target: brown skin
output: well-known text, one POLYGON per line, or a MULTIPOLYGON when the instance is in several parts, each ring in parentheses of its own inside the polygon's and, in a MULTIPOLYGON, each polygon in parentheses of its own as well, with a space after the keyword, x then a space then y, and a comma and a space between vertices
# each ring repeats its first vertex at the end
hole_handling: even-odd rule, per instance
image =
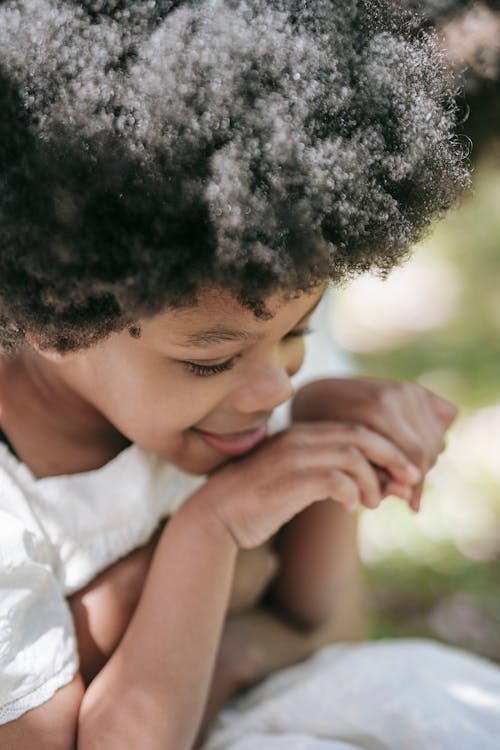
MULTIPOLYGON (((298 424, 263 443, 248 455, 233 461, 205 441, 197 429, 225 435, 255 429, 291 394, 290 376, 300 367, 304 349, 300 334, 322 291, 285 301, 278 295, 267 301, 274 317, 259 321, 225 292, 209 290, 200 295, 197 307, 163 313, 140 323, 142 334, 139 340, 122 331, 90 349, 58 358, 55 353, 28 348, 1 366, 2 426, 20 456, 37 476, 83 471, 100 467, 132 440, 190 472, 211 474, 204 486, 190 497, 150 546, 115 566, 72 599, 85 677, 97 676, 85 692, 79 680, 61 689, 51 701, 0 729, 2 747, 69 750, 67 726, 79 721, 78 749, 91 750, 112 746, 116 750, 144 742, 143 727, 148 726, 148 748, 191 748, 207 701, 205 721, 238 689, 276 669, 301 659, 331 639, 335 629, 345 637, 356 618, 357 570, 354 517, 342 508, 362 503, 375 508, 392 482, 408 498, 421 477, 389 430, 376 430, 336 420, 335 380, 321 389, 322 409, 315 391, 296 399, 298 424), (279 530, 280 565, 273 581, 273 599, 281 616, 257 610, 241 614, 242 609, 258 600, 274 570, 267 554, 251 563, 260 570, 260 584, 242 596, 244 562, 241 550, 255 550, 270 541, 279 530), (207 342, 206 328, 226 330, 224 340, 207 342), (205 343, 192 344, 191 337, 205 330, 205 343), (201 367, 217 367, 210 376, 197 374, 201 367), (236 606, 241 613, 226 620, 229 611, 236 606), (176 570, 176 576, 165 577, 164 570, 176 570), (54 738, 54 727, 61 725, 60 736, 54 738)), ((412 402, 401 423, 413 424, 417 403, 412 402)), ((425 445, 429 426, 421 421, 417 436, 425 445)), ((357 421, 369 425, 372 409, 369 399, 368 417, 357 421)))

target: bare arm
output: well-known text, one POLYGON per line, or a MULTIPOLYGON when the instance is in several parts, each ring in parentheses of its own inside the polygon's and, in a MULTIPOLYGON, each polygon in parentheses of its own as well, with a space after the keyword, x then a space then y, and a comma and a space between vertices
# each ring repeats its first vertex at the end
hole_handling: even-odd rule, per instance
POLYGON ((357 548, 357 516, 326 500, 315 503, 291 521, 279 534, 276 543, 281 563, 279 571, 271 590, 272 602, 285 619, 299 628, 314 629, 323 627, 328 623, 336 629, 336 639, 356 640, 362 637, 364 631, 359 563, 357 548))
POLYGON ((16 720, 7 723, 0 726, 0 747, 4 750, 75 750, 75 728, 77 724, 80 707, 84 692, 84 685, 81 677, 78 673, 71 683, 59 689, 49 701, 38 707, 29 711, 16 720))
MULTIPOLYGON (((126 630, 141 596, 152 557, 160 537, 160 532, 156 532, 148 544, 135 550, 99 575, 84 588, 71 596, 69 601, 77 637, 81 673, 87 685, 92 681, 111 656, 126 630)), ((227 613, 228 617, 250 610, 256 606, 279 568, 279 557, 269 543, 253 550, 239 550, 236 563, 227 613)), ((236 679, 240 683, 241 674, 237 674, 236 679)))
MULTIPOLYGON (((320 498, 330 497, 345 505, 358 503, 362 486, 367 497, 370 493, 365 460, 358 452, 340 450, 336 442, 337 431, 327 423, 315 425, 301 424, 271 439, 243 460, 227 464, 217 472, 185 503, 163 531, 153 556, 142 595, 128 627, 110 659, 92 682, 84 695, 79 714, 78 750, 123 749, 148 743, 148 750, 188 750, 192 747, 209 691, 228 605, 237 549, 253 549, 263 544, 293 518, 320 498)), ((57 750, 73 750, 74 742, 64 745, 63 728, 70 724, 78 702, 74 700, 67 715, 56 720, 43 736, 30 730, 11 750, 52 746, 46 742, 59 729, 57 750)), ((53 706, 57 695, 36 713, 54 717, 53 706)), ((288 652, 287 664, 297 659, 288 652)), ((22 718, 18 726, 31 726, 22 718)), ((17 731, 16 721, 7 731, 17 731)), ((277 652, 269 651, 269 659, 275 658, 277 652)), ((0 740, 8 735, 1 729, 0 740)))
MULTIPOLYGON (((328 379, 309 384, 299 391, 292 404, 292 420, 302 422, 350 420, 346 424, 355 423, 362 429, 369 428, 393 445, 400 454, 399 458, 381 443, 380 449, 367 451, 362 441, 357 444, 377 470, 380 498, 392 493, 408 499, 414 509, 418 509, 423 476, 434 463, 444 446, 443 438, 456 413, 455 408, 448 402, 416 384, 350 378, 346 379, 328 379), (421 472, 420 479, 405 472, 401 454, 421 472)), ((356 537, 356 520, 340 506, 325 502, 319 502, 307 508, 282 529, 278 537, 278 549, 281 560, 280 571, 273 587, 274 598, 283 613, 299 625, 312 628, 349 612, 350 628, 343 634, 343 638, 357 637, 361 631, 360 591, 356 537)))
POLYGON ((321 497, 330 497, 349 505, 359 497, 360 491, 351 475, 358 477, 360 485, 366 486, 365 458, 336 448, 332 426, 323 425, 299 425, 272 439, 243 461, 225 465, 182 507, 165 528, 153 558, 140 601, 122 640, 109 661, 87 689, 80 713, 79 750, 99 750, 110 745, 119 750, 144 741, 144 727, 148 728, 148 749, 191 748, 208 693, 228 603, 237 549, 252 549, 266 542, 285 524, 321 497))
POLYGON ((144 727, 148 727, 147 738, 148 750, 164 750, 191 747, 203 710, 211 679, 228 601, 237 548, 230 535, 213 514, 203 512, 198 498, 192 497, 169 523, 163 532, 154 554, 141 598, 124 636, 111 658, 86 691, 80 713, 78 750, 101 750, 140 747, 145 741, 144 727))

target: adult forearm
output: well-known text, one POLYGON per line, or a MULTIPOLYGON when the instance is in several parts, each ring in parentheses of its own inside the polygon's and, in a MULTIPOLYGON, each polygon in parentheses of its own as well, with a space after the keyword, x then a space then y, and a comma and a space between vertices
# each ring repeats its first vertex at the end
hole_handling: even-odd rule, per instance
POLYGON ((236 554, 236 546, 227 531, 211 516, 199 512, 199 507, 191 502, 183 507, 170 522, 163 533, 155 552, 140 601, 123 639, 111 658, 86 691, 80 714, 79 750, 125 749, 148 746, 148 750, 188 750, 192 745, 207 697, 229 597, 236 554))

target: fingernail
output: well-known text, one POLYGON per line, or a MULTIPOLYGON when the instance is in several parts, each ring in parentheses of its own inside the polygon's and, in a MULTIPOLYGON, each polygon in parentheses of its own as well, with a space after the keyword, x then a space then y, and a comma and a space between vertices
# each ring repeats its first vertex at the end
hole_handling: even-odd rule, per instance
POLYGON ((356 500, 345 505, 346 510, 350 513, 356 513, 360 507, 360 503, 356 500))

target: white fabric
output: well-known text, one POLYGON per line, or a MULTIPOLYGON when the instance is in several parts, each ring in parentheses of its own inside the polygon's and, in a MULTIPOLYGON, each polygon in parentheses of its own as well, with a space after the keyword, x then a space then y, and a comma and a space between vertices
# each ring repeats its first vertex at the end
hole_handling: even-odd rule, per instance
POLYGON ((205 479, 186 474, 133 444, 102 468, 91 472, 38 479, 10 453, 6 445, 0 444, 0 724, 12 720, 49 699, 58 688, 70 682, 79 666, 71 616, 65 597, 82 588, 103 570, 148 540, 161 519, 173 513, 205 479))
POLYGON ((500 669, 491 663, 461 651, 430 642, 417 640, 399 640, 327 647, 304 663, 275 674, 222 711, 202 750, 497 750, 500 746, 500 669))

